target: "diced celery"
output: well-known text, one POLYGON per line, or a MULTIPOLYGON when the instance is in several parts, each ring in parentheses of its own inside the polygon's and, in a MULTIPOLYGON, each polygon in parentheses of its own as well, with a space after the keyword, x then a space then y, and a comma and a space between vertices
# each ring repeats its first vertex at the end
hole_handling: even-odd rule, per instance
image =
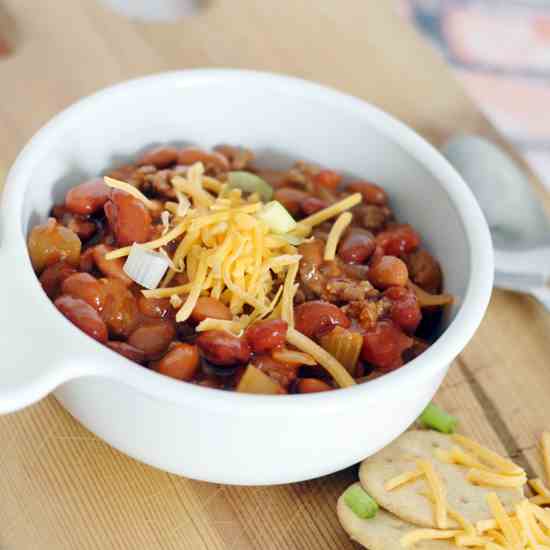
POLYGON ((236 388, 236 392, 258 394, 277 394, 281 393, 281 386, 270 377, 260 370, 252 365, 248 365, 236 388))
POLYGON ((432 403, 430 403, 421 414, 419 418, 420 422, 425 426, 436 430, 443 433, 449 434, 455 431, 458 420, 454 417, 432 403))
POLYGON ((374 499, 358 484, 354 484, 347 489, 344 494, 344 501, 349 508, 355 513, 355 515, 362 519, 370 519, 375 517, 378 511, 378 505, 374 499))
POLYGON ((281 203, 277 201, 271 201, 264 206, 262 210, 257 213, 257 217, 269 226, 275 233, 286 233, 295 228, 296 222, 293 218, 281 203))
POLYGON ((265 202, 269 201, 273 195, 273 188, 263 179, 253 173, 241 171, 233 171, 228 173, 228 178, 229 188, 238 188, 245 192, 251 193, 255 192, 259 194, 262 201, 265 202))

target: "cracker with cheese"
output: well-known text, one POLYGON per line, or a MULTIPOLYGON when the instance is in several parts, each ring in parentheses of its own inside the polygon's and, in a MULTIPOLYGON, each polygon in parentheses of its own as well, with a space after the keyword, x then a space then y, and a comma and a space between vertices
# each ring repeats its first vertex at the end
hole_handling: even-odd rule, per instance
POLYGON ((381 451, 365 460, 360 466, 360 481, 365 490, 384 508, 403 520, 427 528, 451 529, 462 528, 458 519, 473 523, 493 517, 486 501, 487 495, 495 492, 506 510, 513 510, 514 506, 524 498, 523 487, 526 476, 521 469, 510 461, 466 438, 446 435, 432 431, 414 430, 407 432, 381 451))
MULTIPOLYGON (((361 519, 347 506, 342 495, 339 499, 337 505, 337 514, 342 527, 351 538, 370 550, 403 550, 402 539, 412 532, 416 532, 416 526, 403 520, 384 510, 379 510, 375 517, 371 519, 361 519)), ((415 550, 456 550, 453 540, 449 538, 436 540, 422 540, 415 543, 415 550)))

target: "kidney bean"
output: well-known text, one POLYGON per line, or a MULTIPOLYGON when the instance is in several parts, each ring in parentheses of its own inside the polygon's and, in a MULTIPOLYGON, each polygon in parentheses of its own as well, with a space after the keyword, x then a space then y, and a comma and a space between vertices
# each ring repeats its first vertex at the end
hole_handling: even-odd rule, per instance
POLYGON ((106 203, 104 207, 110 225, 115 235, 116 240, 119 246, 128 246, 135 242, 140 243, 145 242, 149 239, 151 228, 151 215, 143 203, 139 200, 125 192, 116 189, 111 192, 111 200, 106 203))
POLYGON ((357 228, 351 228, 342 239, 338 248, 338 255, 344 262, 351 263, 364 263, 373 253, 376 247, 376 242, 374 236, 368 231, 357 228))
POLYGON ((406 287, 395 286, 388 288, 383 295, 390 299, 392 303, 390 311, 390 315, 393 322, 403 330, 410 334, 415 332, 422 318, 422 315, 415 292, 406 287))
POLYGON ((75 298, 79 298, 86 302, 99 312, 101 312, 104 306, 106 297, 104 288, 95 277, 87 273, 75 273, 64 280, 61 287, 63 294, 72 296, 75 298))
POLYGON ((97 229, 97 226, 95 222, 91 220, 83 219, 82 217, 74 215, 66 222, 66 227, 75 232, 82 241, 86 241, 90 239, 95 233, 97 229))
POLYGON ((147 298, 141 294, 138 298, 138 308, 143 315, 154 318, 165 318, 169 316, 173 310, 170 304, 170 300, 167 298, 147 298))
POLYGON ((303 213, 307 216, 311 215, 329 206, 328 202, 316 197, 312 197, 310 196, 304 200, 301 204, 301 209, 303 213))
POLYGON ((200 333, 196 339, 196 343, 200 350, 207 360, 217 365, 225 365, 244 364, 249 360, 251 353, 249 345, 245 339, 233 335, 225 331, 213 330, 200 333))
POLYGON ((173 347, 159 360, 150 365, 153 370, 170 377, 180 380, 188 381, 192 380, 198 370, 200 359, 197 346, 185 343, 178 343, 173 347))
POLYGON ((101 315, 108 327, 111 334, 118 337, 127 337, 135 328, 139 321, 139 313, 136 299, 132 293, 120 280, 111 278, 105 278, 98 281, 103 287, 105 297, 104 304, 101 315))
POLYGON ((118 354, 122 355, 128 359, 135 362, 139 364, 143 364, 146 362, 146 358, 145 353, 141 350, 125 342, 117 341, 108 341, 107 346, 118 354))
POLYGON ((393 286, 405 286, 408 280, 408 272, 406 264, 400 259, 394 256, 382 256, 377 262, 372 265, 368 274, 369 280, 375 287, 384 289, 393 286))
POLYGON ((127 165, 122 165, 110 171, 106 175, 114 179, 122 181, 129 182, 136 171, 136 166, 129 164, 127 165))
POLYGON ((284 344, 288 327, 287 322, 282 320, 262 320, 254 323, 245 330, 245 337, 254 353, 264 353, 269 351, 284 344))
POLYGON ((342 178, 339 174, 331 170, 324 169, 315 174, 312 179, 313 184, 317 186, 325 188, 331 190, 335 190, 338 186, 342 178))
POLYGON ((75 214, 86 215, 92 214, 101 209, 110 197, 110 188, 104 183, 102 179, 92 179, 70 189, 66 194, 65 203, 66 209, 75 214))
POLYGON ((129 344, 143 351, 149 359, 153 359, 165 352, 175 335, 175 330, 174 323, 164 320, 158 320, 154 321, 149 321, 135 329, 130 335, 128 339, 129 344))
POLYGON ((373 330, 367 331, 364 335, 364 341, 361 355, 362 359, 368 362, 384 372, 388 372, 397 368, 403 365, 402 353, 408 348, 413 345, 413 339, 406 335, 400 330, 390 321, 382 321, 377 323, 373 330))
POLYGON ((326 383, 318 379, 314 378, 303 378, 298 380, 296 387, 297 391, 302 394, 309 393, 315 393, 333 390, 333 388, 326 383))
POLYGON ((178 161, 178 156, 179 152, 177 148, 168 146, 160 146, 146 151, 137 161, 138 166, 148 165, 152 165, 159 169, 166 168, 174 164, 178 161))
POLYGON ((331 331, 336 326, 341 326, 347 329, 350 325, 350 320, 341 309, 332 303, 321 301, 308 301, 294 308, 295 326, 296 330, 309 337, 318 337, 331 331))
POLYGON ((81 330, 93 338, 103 343, 107 341, 108 336, 107 327, 95 309, 83 300, 66 295, 63 295, 56 299, 54 303, 61 313, 81 330))
POLYGON ((28 240, 28 248, 31 261, 34 268, 37 272, 41 272, 45 268, 58 262, 64 261, 73 266, 77 266, 80 258, 81 242, 77 235, 69 229, 57 223, 54 218, 50 218, 45 224, 35 226, 31 231, 28 240))
POLYGON ((411 280, 423 289, 430 293, 435 294, 439 293, 442 289, 443 277, 440 265, 436 259, 426 250, 422 248, 408 255, 405 259, 409 272, 411 280))
POLYGON ((387 255, 399 256, 406 253, 410 253, 418 247, 420 242, 420 237, 410 225, 403 224, 401 225, 395 224, 395 225, 379 233, 376 237, 377 242, 384 250, 387 255))
POLYGON ((61 285, 66 278, 76 273, 76 269, 72 266, 64 262, 59 262, 46 268, 40 276, 39 280, 44 290, 50 299, 55 299, 61 292, 61 285))
POLYGON ((191 147, 180 150, 177 162, 180 165, 188 166, 200 161, 207 170, 213 168, 224 173, 230 169, 229 163, 226 157, 219 153, 206 151, 198 148, 191 147))
POLYGON ((133 280, 124 272, 123 268, 125 261, 123 258, 119 258, 111 260, 107 260, 104 256, 114 248, 107 245, 101 244, 93 247, 93 259, 97 267, 101 272, 101 273, 107 277, 118 280, 126 286, 133 284, 133 280))
POLYGON ((220 301, 211 297, 199 297, 191 314, 191 319, 197 323, 199 323, 207 318, 226 320, 232 320, 232 315, 230 309, 220 301))
POLYGON ((301 204, 310 196, 304 191, 289 187, 283 187, 275 190, 273 199, 281 203, 288 211, 293 216, 297 216, 301 211, 301 204))
POLYGON ((360 181, 351 182, 347 187, 347 191, 354 193, 359 192, 363 197, 363 202, 366 204, 382 206, 387 205, 387 195, 384 189, 373 183, 362 180, 360 181))

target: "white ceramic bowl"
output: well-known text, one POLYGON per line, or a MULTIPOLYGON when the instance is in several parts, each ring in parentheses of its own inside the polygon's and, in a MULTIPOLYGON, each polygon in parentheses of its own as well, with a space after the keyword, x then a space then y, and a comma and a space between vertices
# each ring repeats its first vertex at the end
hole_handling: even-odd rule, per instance
POLYGON ((27 405, 53 391, 63 406, 90 430, 122 452, 159 468, 196 479, 233 484, 271 484, 310 479, 346 467, 383 447, 407 428, 431 399, 455 356, 464 348, 481 321, 490 297, 493 270, 491 241, 482 213, 466 185, 438 152, 406 126, 365 102, 309 82, 277 75, 231 70, 199 70, 156 75, 120 84, 83 99, 54 118, 26 145, 9 174, 2 202, 0 293, 0 334, 3 342, 0 369, 0 412, 9 412, 27 405), (221 143, 242 144, 256 150, 265 161, 287 165, 289 159, 307 159, 353 175, 374 180, 388 191, 398 218, 412 223, 443 266, 446 290, 457 296, 457 304, 448 315, 445 332, 424 354, 401 369, 376 380, 349 389, 313 395, 259 396, 217 391, 175 381, 134 364, 86 336, 62 316, 44 294, 32 270, 26 247, 26 236, 32 224, 45 219, 52 204, 61 200, 67 188, 131 156, 149 144, 183 140, 208 147, 221 143))

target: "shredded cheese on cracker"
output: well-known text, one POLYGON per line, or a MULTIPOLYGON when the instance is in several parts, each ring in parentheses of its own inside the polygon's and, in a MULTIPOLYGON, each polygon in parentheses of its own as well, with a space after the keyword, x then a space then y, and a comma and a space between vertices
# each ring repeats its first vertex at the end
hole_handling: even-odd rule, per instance
POLYGON ((424 540, 432 540, 451 539, 462 533, 460 530, 450 530, 428 529, 417 529, 408 533, 401 538, 400 541, 401 546, 406 548, 412 546, 417 543, 424 540))
POLYGON ((416 461, 418 469, 426 476, 426 477, 433 499, 435 523, 439 529, 445 529, 447 526, 447 512, 446 489, 438 474, 435 470, 432 463, 428 460, 420 459, 416 461))
POLYGON ((384 489, 389 492, 405 484, 416 480, 424 475, 423 471, 417 469, 417 470, 405 472, 394 477, 385 482, 384 489))
POLYGON ((521 475, 503 475, 483 470, 479 470, 474 467, 467 472, 467 480, 475 484, 509 488, 521 487, 526 483, 527 479, 525 474, 521 475))
POLYGON ((503 457, 491 450, 484 447, 471 439, 459 434, 453 434, 452 437, 457 443, 471 452, 480 460, 490 465, 497 470, 497 473, 512 475, 525 475, 524 470, 508 459, 503 457))

